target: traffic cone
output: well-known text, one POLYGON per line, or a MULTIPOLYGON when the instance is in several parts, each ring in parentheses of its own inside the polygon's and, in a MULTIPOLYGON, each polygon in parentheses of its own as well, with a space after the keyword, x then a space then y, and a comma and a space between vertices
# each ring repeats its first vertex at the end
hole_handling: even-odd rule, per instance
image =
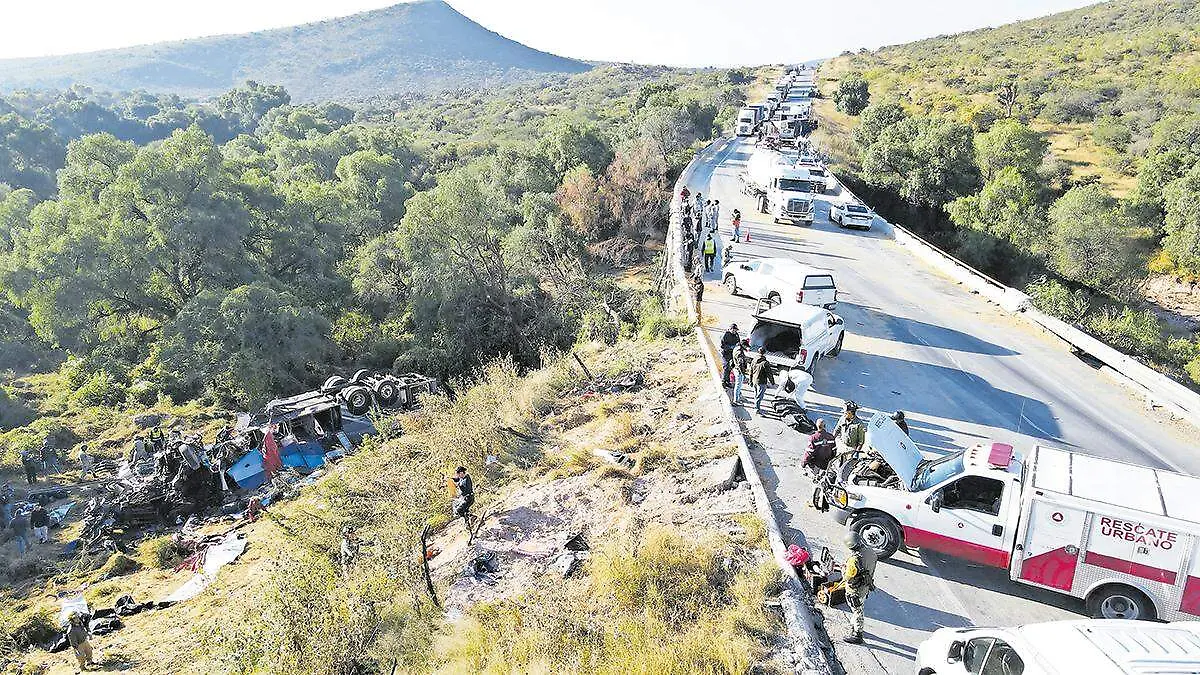
POLYGON ((750 243, 751 239, 750 235, 750 231, 747 228, 745 235, 745 243, 750 243))

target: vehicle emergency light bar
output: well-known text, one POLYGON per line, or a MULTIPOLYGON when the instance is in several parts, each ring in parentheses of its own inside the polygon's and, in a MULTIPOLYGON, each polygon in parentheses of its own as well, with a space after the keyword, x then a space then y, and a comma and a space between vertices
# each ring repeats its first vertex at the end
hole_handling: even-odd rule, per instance
POLYGON ((999 468, 1006 468, 1010 465, 1013 455, 1013 446, 1009 444, 999 443, 992 443, 987 461, 989 465, 999 468))

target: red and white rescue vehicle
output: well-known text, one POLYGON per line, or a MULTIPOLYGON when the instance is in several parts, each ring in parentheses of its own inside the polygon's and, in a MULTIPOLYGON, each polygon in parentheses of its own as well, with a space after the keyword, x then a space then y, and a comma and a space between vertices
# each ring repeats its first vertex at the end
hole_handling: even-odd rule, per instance
POLYGON ((989 443, 928 460, 885 413, 874 416, 868 425, 867 444, 871 451, 842 465, 829 499, 839 522, 847 524, 884 559, 903 546, 930 549, 986 565, 1007 569, 1012 580, 1085 599, 1089 615, 1100 618, 1184 620, 1200 616, 1200 478, 1038 445, 1024 458, 1008 444, 989 443))

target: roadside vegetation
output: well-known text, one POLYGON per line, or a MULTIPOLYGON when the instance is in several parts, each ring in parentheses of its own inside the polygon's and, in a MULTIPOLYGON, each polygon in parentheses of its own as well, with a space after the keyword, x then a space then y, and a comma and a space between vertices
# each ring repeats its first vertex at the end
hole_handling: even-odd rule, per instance
POLYGON ((1177 307, 1151 296, 1147 280, 1166 275, 1193 286, 1200 277, 1200 159, 1195 146, 1200 133, 1194 58, 1200 45, 1200 14, 1194 2, 1112 2, 1018 24, 840 56, 821 67, 822 89, 837 102, 822 101, 818 109, 826 114, 815 140, 841 165, 851 187, 887 218, 902 224, 1001 281, 1026 290, 1038 306, 1143 359, 1184 382, 1200 385, 1200 347, 1196 340, 1195 304, 1177 307))

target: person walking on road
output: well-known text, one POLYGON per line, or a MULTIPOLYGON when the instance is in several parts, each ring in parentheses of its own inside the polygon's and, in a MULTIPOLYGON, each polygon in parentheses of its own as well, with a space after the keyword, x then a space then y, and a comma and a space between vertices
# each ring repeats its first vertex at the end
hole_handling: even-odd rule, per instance
POLYGON ((720 209, 719 200, 713 200, 710 213, 711 213, 711 217, 709 220, 709 228, 715 232, 719 230, 720 214, 720 209))
POLYGON ((835 428, 834 433, 839 449, 839 454, 850 452, 860 451, 865 443, 866 426, 857 415, 858 406, 854 401, 850 400, 845 403, 843 416, 835 428))
POLYGON ((875 589, 874 580, 877 561, 877 556, 872 548, 864 545, 859 536, 852 531, 847 533, 846 544, 851 553, 846 562, 843 575, 846 585, 846 600, 852 615, 851 633, 844 638, 845 643, 858 644, 863 643, 863 633, 865 622, 865 603, 869 594, 875 589))
POLYGON ((740 242, 741 222, 741 215, 739 209, 734 209, 732 213, 732 226, 733 242, 740 242))
POLYGON ((733 323, 727 331, 723 334, 720 345, 722 362, 722 386, 729 389, 732 385, 730 381, 733 368, 733 360, 735 349, 740 342, 737 323, 733 323))
POLYGON ((704 269, 706 273, 712 272, 716 254, 716 244, 710 232, 704 241, 703 246, 704 269))
POLYGON ((704 212, 704 202, 702 193, 698 192, 695 194, 693 211, 696 218, 697 226, 698 230, 701 226, 702 228, 704 212))
POLYGON ((762 416, 762 402, 769 386, 775 383, 771 365, 766 357, 766 348, 762 345, 751 363, 750 368, 750 380, 755 389, 755 413, 762 416))
POLYGON ((827 431, 825 419, 818 419, 815 433, 810 436, 807 450, 802 461, 802 468, 811 467, 816 470, 823 471, 827 469, 836 452, 836 442, 834 436, 827 431))
POLYGON ((741 340, 737 345, 733 354, 733 365, 735 378, 733 394, 733 405, 741 405, 741 399, 743 386, 748 372, 748 360, 746 352, 747 340, 741 340))
POLYGON ((702 276, 698 269, 692 279, 692 291, 694 299, 698 326, 702 321, 702 305, 704 290, 704 284, 702 276))
POLYGON ((681 204, 687 205, 690 194, 688 187, 686 185, 681 189, 680 194, 681 204))

